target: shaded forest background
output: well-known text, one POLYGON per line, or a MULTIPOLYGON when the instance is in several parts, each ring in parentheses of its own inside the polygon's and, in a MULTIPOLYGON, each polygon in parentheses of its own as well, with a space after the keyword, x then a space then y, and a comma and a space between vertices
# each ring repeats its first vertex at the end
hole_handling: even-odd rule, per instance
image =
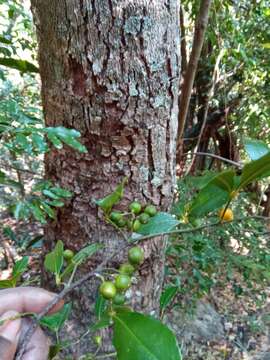
MULTIPOLYGON (((160 300, 161 316, 173 329, 187 359, 268 359, 270 346, 267 338, 269 330, 269 270, 270 260, 269 245, 270 189, 267 164, 263 179, 256 179, 242 188, 238 195, 229 205, 236 221, 220 224, 218 211, 221 206, 215 203, 215 193, 211 187, 207 193, 209 208, 194 212, 195 216, 189 216, 190 207, 195 196, 218 174, 223 174, 234 169, 236 175, 240 175, 245 164, 250 161, 255 161, 269 152, 270 80, 269 76, 270 58, 270 1, 223 1, 213 0, 209 12, 209 19, 192 90, 186 120, 179 115, 179 128, 184 130, 177 140, 176 164, 177 184, 173 206, 169 211, 179 223, 183 233, 173 234, 166 246, 165 278, 160 300)), ((1 287, 9 287, 14 285, 11 272, 15 262, 26 256, 30 265, 25 267, 14 284, 41 285, 39 265, 42 249, 52 249, 44 237, 43 226, 51 223, 72 200, 71 188, 62 186, 65 182, 55 184, 48 178, 44 179, 44 157, 52 147, 85 154, 87 145, 80 138, 80 133, 75 130, 45 126, 42 111, 36 32, 33 22, 29 3, 12 0, 0 1, 0 177, 1 241, 0 245, 1 287)), ((185 90, 185 80, 193 45, 193 37, 202 1, 183 1, 180 7, 181 55, 179 99, 185 90)), ((164 211, 169 204, 162 204, 164 211)), ((81 242, 73 250, 83 246, 81 242)), ((114 185, 120 179, 114 179, 114 185)))

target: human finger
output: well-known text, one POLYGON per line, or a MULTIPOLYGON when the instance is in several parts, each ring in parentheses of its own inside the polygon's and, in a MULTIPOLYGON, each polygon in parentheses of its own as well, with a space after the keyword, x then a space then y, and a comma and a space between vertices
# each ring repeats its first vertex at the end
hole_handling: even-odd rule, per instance
MULTIPOLYGON (((49 339, 44 333, 41 329, 42 328, 38 327, 33 334, 29 343, 27 346, 26 351, 23 357, 23 360, 47 360, 48 358, 50 343, 49 339)), ((31 323, 29 323, 27 319, 23 319, 23 326, 22 337, 25 332, 29 327, 31 323)))
MULTIPOLYGON (((29 312, 38 313, 42 311, 54 298, 56 294, 47 291, 43 289, 32 287, 20 287, 16 288, 12 288, 8 289, 0 290, 0 315, 9 310, 14 310, 20 313, 29 312)), ((53 308, 49 313, 56 312, 61 309, 64 303, 61 299, 53 308)))
POLYGON ((0 318, 1 321, 7 319, 1 327, 0 325, 0 360, 9 360, 13 359, 16 351, 19 339, 21 327, 21 319, 19 318, 12 320, 10 319, 17 316, 19 312, 13 311, 6 311, 0 318))

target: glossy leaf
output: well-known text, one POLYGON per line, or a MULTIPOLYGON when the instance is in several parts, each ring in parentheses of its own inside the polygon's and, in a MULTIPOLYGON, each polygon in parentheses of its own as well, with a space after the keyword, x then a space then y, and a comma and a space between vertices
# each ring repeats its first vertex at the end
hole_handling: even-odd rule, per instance
POLYGON ((236 178, 234 170, 228 170, 219 174, 209 181, 209 183, 200 191, 191 204, 189 212, 189 217, 199 217, 204 215, 221 207, 229 201, 231 194, 235 189, 236 185, 235 184, 236 178))
POLYGON ((96 299, 95 306, 95 315, 100 321, 105 311, 107 306, 107 302, 104 298, 104 297, 99 294, 98 295, 96 299))
POLYGON ((98 206, 102 208, 102 210, 106 213, 110 212, 113 206, 115 205, 122 199, 124 191, 124 188, 127 182, 127 178, 124 178, 121 184, 119 184, 113 192, 105 197, 106 198, 100 199, 95 201, 98 206))
POLYGON ((239 188, 242 188, 254 181, 257 180, 270 176, 270 152, 267 153, 267 154, 263 156, 256 160, 252 161, 244 166, 241 177, 239 188))
POLYGON ((245 149, 247 152, 251 160, 256 160, 268 153, 270 150, 270 149, 267 144, 266 145, 263 141, 251 139, 246 139, 244 142, 245 149))
POLYGON ((114 328, 113 343, 117 352, 117 360, 124 360, 180 360, 182 359, 177 343, 176 339, 172 331, 159 321, 149 316, 146 316, 142 314, 133 312, 120 312, 113 315, 114 328))
POLYGON ((51 187, 50 190, 55 194, 60 197, 64 198, 68 198, 72 197, 72 193, 69 191, 65 189, 58 187, 51 187))
POLYGON ((51 252, 46 255, 44 264, 46 269, 51 272, 57 275, 59 275, 63 265, 63 256, 64 246, 62 241, 60 240, 59 240, 56 245, 53 251, 51 252))
POLYGON ((160 298, 160 306, 161 310, 163 310, 170 305, 178 291, 178 287, 174 286, 169 286, 171 287, 166 288, 163 292, 160 298))
POLYGON ((65 128, 66 127, 51 127, 45 128, 45 132, 46 132, 49 139, 57 149, 62 147, 62 142, 71 147, 79 151, 79 152, 83 152, 86 153, 87 151, 86 147, 80 143, 77 139, 81 136, 79 132, 77 130, 65 128))
POLYGON ((47 316, 43 317, 40 321, 40 325, 41 325, 46 327, 52 331, 56 332, 60 330, 64 324, 64 323, 68 318, 70 314, 71 310, 71 304, 69 303, 67 304, 65 304, 62 309, 58 312, 52 315, 47 316))
POLYGON ((155 217, 150 218, 147 224, 144 224, 139 228, 138 233, 144 235, 156 234, 158 233, 167 232, 172 230, 180 223, 175 217, 168 213, 160 212, 153 216, 155 217))

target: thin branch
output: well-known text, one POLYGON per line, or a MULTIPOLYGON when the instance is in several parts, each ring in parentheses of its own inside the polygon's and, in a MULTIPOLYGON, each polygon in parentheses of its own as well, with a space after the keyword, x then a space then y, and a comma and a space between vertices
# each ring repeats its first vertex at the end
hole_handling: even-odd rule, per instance
POLYGON ((68 294, 78 287, 91 278, 96 276, 96 274, 102 271, 102 270, 107 264, 110 261, 122 251, 131 245, 148 239, 161 236, 165 236, 175 234, 181 234, 195 232, 199 231, 216 226, 224 225, 229 224, 233 222, 239 221, 243 221, 249 219, 254 218, 266 221, 270 221, 270 217, 267 217, 255 215, 256 216, 237 218, 229 222, 222 222, 220 221, 195 228, 187 229, 180 229, 167 232, 163 232, 144 236, 136 239, 132 243, 124 243, 113 252, 105 259, 93 270, 69 286, 65 288, 57 295, 54 298, 40 313, 33 318, 33 322, 26 332, 23 339, 19 344, 18 351, 15 360, 22 360, 28 344, 31 338, 37 327, 40 320, 61 300, 68 294))
POLYGON ((209 11, 211 4, 211 0, 201 0, 200 9, 196 21, 192 49, 184 80, 180 98, 179 124, 178 133, 178 148, 181 143, 186 120, 187 115, 193 86, 199 60, 204 40, 206 30, 208 22, 209 11))
POLYGON ((97 273, 98 273, 105 267, 107 263, 111 260, 123 250, 130 245, 125 243, 116 250, 109 256, 100 263, 97 268, 88 273, 68 287, 65 288, 57 295, 54 298, 34 319, 35 320, 26 332, 22 340, 19 345, 19 350, 15 358, 17 360, 22 360, 28 344, 37 327, 40 320, 61 300, 68 294, 88 280, 92 277, 95 277, 97 273))
POLYGON ((204 132, 207 121, 207 117, 209 109, 210 103, 211 98, 213 97, 216 84, 217 81, 219 76, 219 65, 222 58, 224 54, 225 53, 223 49, 222 49, 217 57, 213 72, 212 79, 212 84, 207 96, 207 103, 204 110, 202 124, 200 132, 195 149, 191 162, 191 163, 187 170, 185 175, 188 175, 192 168, 195 162, 196 156, 195 154, 199 148, 200 143, 204 132))
POLYGON ((195 152, 194 155, 197 156, 197 155, 200 156, 207 156, 218 159, 222 161, 226 162, 237 167, 241 169, 243 167, 242 164, 228 159, 215 154, 203 152, 195 152))

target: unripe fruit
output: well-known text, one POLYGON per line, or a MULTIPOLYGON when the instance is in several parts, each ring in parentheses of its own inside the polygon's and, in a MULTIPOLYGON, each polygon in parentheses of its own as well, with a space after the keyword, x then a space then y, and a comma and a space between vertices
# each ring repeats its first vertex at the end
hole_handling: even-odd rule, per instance
POLYGON ((141 225, 141 222, 137 219, 136 219, 133 224, 133 227, 132 228, 134 232, 136 232, 140 229, 141 225))
POLYGON ((119 270, 120 274, 123 274, 131 276, 134 273, 135 269, 132 265, 128 263, 125 263, 121 265, 119 270))
POLYGON ((72 250, 68 249, 66 249, 63 253, 63 255, 64 259, 68 261, 72 259, 74 256, 74 252, 72 250))
POLYGON ((219 212, 219 218, 223 221, 232 221, 234 217, 233 212, 230 208, 227 208, 225 212, 223 211, 226 209, 221 209, 219 212))
POLYGON ((102 337, 100 336, 95 336, 94 339, 95 343, 99 346, 101 345, 102 341, 102 337))
POLYGON ((102 283, 99 289, 100 293, 105 299, 110 300, 114 298, 117 292, 117 290, 113 282, 110 281, 106 281, 102 283))
POLYGON ((133 265, 138 265, 142 263, 144 259, 144 253, 143 249, 137 246, 130 249, 128 253, 128 258, 129 262, 133 265))
POLYGON ((139 214, 141 212, 142 208, 141 204, 138 202, 132 202, 129 206, 130 211, 134 213, 135 214, 139 214))
POLYGON ((152 205, 147 205, 145 209, 144 208, 144 213, 145 213, 152 217, 156 215, 157 213, 156 207, 152 205))
POLYGON ((131 283, 131 279, 128 275, 124 274, 121 274, 117 276, 115 280, 115 288, 116 286, 117 290, 122 291, 126 290, 130 287, 131 283))
POLYGON ((113 303, 116 305, 123 305, 125 302, 125 295, 120 293, 117 293, 113 300, 113 303))
POLYGON ((122 213, 118 212, 111 212, 110 216, 110 220, 116 223, 121 219, 122 219, 123 216, 122 213))
POLYGON ((139 221, 143 224, 149 223, 148 222, 150 218, 150 216, 148 214, 144 213, 142 213, 139 217, 139 221))
POLYGON ((126 226, 127 223, 125 219, 123 218, 122 218, 118 220, 116 224, 117 224, 117 226, 121 228, 125 226, 126 226))

